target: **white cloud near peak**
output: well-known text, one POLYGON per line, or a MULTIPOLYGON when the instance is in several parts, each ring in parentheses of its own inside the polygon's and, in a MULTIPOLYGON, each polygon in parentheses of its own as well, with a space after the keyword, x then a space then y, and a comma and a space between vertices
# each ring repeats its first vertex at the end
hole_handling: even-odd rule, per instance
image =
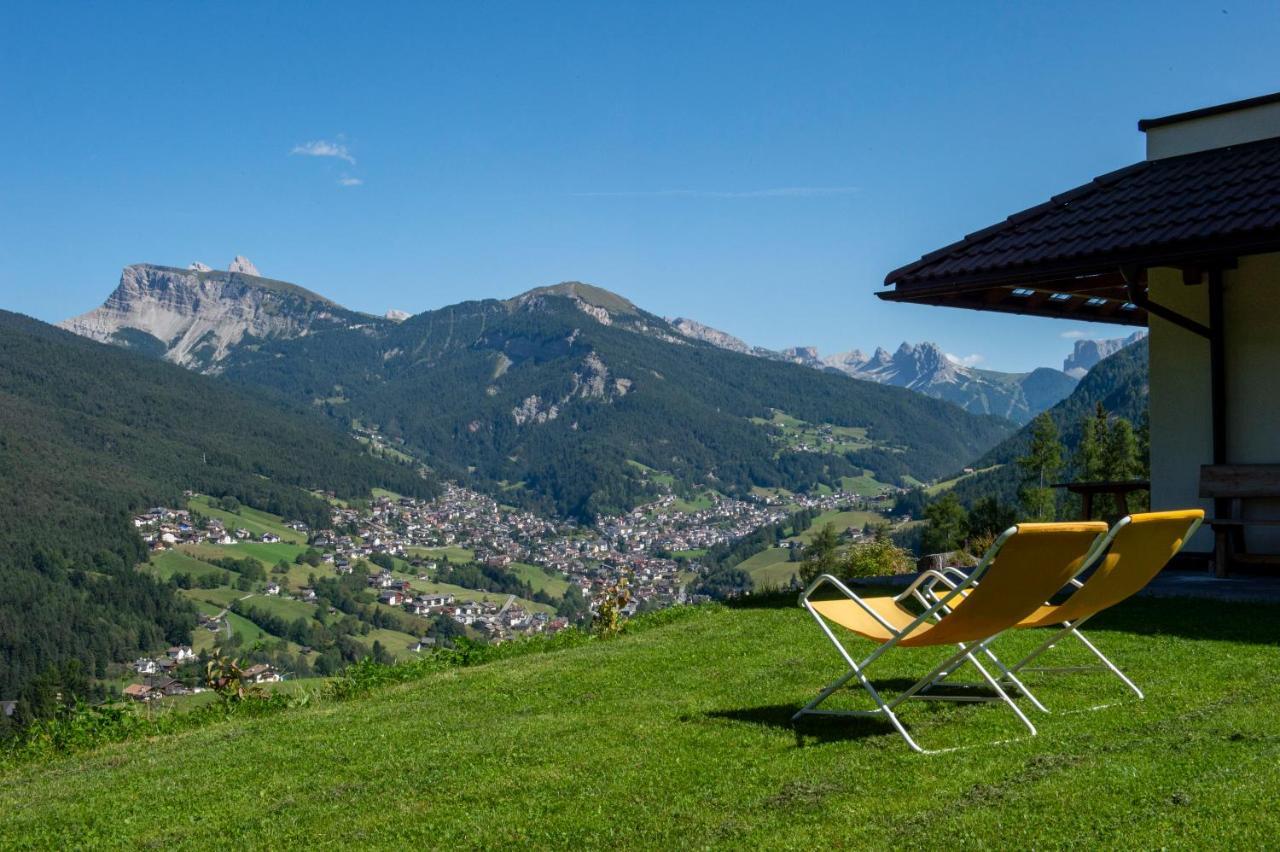
POLYGON ((1088 332, 1081 330, 1070 330, 1061 333, 1059 336, 1064 339, 1072 340, 1077 339, 1083 339, 1089 336, 1088 332))
POLYGON ((337 180, 338 185, 345 187, 351 187, 363 185, 364 181, 359 178, 347 175, 343 175, 337 180))
POLYGON ((964 356, 960 356, 950 353, 945 353, 945 357, 951 362, 960 366, 971 367, 975 366, 986 360, 983 355, 976 353, 964 356))
POLYGON ((293 146, 290 155, 298 155, 320 157, 330 157, 340 159, 354 166, 357 162, 344 143, 324 140, 316 140, 293 146))

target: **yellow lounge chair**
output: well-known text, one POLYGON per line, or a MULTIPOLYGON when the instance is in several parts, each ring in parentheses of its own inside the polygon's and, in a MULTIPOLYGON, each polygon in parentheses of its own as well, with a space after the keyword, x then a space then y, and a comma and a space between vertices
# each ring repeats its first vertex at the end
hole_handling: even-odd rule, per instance
MULTIPOLYGON (((905 609, 900 602, 915 595, 918 586, 930 579, 923 575, 906 591, 895 597, 860 597, 831 574, 818 577, 801 593, 800 604, 811 614, 850 669, 831 683, 793 716, 794 721, 808 714, 886 717, 913 750, 923 752, 893 711, 896 706, 912 697, 951 700, 1003 700, 1034 735, 1035 727, 975 655, 997 636, 1030 615, 1092 560, 1107 524, 1100 522, 1019 524, 1002 533, 972 573, 917 614, 905 609), (909 688, 886 702, 865 675, 867 667, 894 647, 920 647, 956 644, 961 648, 909 688), (974 665, 997 697, 931 695, 925 692, 966 660, 974 665), (871 711, 818 710, 817 706, 852 678, 856 678, 878 707, 871 711), (828 621, 879 644, 862 662, 857 662, 832 631, 828 621), (815 591, 829 585, 845 597, 814 600, 815 591)), ((1000 667, 1004 675, 1022 689, 1014 674, 1000 667)))
MULTIPOLYGON (((1062 626, 1020 661, 1006 669, 995 659, 1007 676, 1026 669, 1027 665, 1068 635, 1073 635, 1140 698, 1144 697, 1142 690, 1078 630, 1081 625, 1098 613, 1125 600, 1146 586, 1197 531, 1205 516, 1201 509, 1132 514, 1117 522, 1100 543, 1096 568, 1084 582, 1074 577, 1068 583, 1077 590, 1060 605, 1044 604, 1017 624, 1018 628, 1062 626)), ((949 577, 935 573, 917 588, 917 599, 928 606, 951 593, 964 574, 948 568, 949 577), (942 584, 946 591, 936 588, 942 584)), ((1038 671, 1080 671, 1089 667, 1053 667, 1032 669, 1038 671)), ((990 648, 983 650, 994 659, 990 648)))

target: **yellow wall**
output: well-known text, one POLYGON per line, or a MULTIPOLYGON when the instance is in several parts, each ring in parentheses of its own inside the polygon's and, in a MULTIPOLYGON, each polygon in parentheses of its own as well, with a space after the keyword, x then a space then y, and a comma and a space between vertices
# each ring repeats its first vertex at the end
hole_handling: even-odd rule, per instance
MULTIPOLYGON (((1228 461, 1235 463, 1280 463, 1280 253, 1241 258, 1238 267, 1224 276, 1224 306, 1227 385, 1228 461)), ((1211 502, 1198 500, 1199 465, 1212 462, 1209 357, 1208 340, 1153 316, 1150 320, 1150 408, 1153 509, 1202 505, 1211 512, 1211 502)), ((1207 285, 1186 286, 1176 270, 1151 270, 1149 274, 1150 297, 1154 301, 1207 324, 1207 285)), ((1247 533, 1249 548, 1261 552, 1280 552, 1280 532, 1254 528, 1247 533)), ((1254 507, 1257 517, 1280 517, 1280 502, 1254 507)), ((1205 532, 1192 544, 1196 549, 1209 550, 1211 541, 1205 532)))

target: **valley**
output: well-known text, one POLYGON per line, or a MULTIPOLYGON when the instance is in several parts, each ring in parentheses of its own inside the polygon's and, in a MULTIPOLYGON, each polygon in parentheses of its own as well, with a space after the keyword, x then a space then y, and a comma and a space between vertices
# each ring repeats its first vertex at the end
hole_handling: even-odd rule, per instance
POLYGON ((128 697, 156 706, 185 706, 200 692, 205 659, 231 655, 254 669, 258 683, 274 683, 334 675, 350 662, 369 656, 388 662, 408 660, 426 650, 462 639, 494 643, 537 634, 551 635, 590 618, 592 603, 616 588, 628 589, 627 615, 708 599, 698 591, 706 553, 804 512, 804 528, 740 562, 721 562, 719 568, 737 567, 749 574, 752 585, 741 590, 791 587, 799 556, 814 533, 829 522, 844 539, 857 541, 868 526, 886 522, 875 504, 849 492, 743 502, 710 493, 695 504, 669 496, 624 515, 600 518, 592 527, 550 522, 460 487, 446 484, 443 494, 428 502, 383 492, 365 501, 333 507, 329 529, 320 530, 230 501, 191 494, 183 508, 154 507, 132 520, 152 554, 140 569, 167 584, 194 607, 198 622, 189 644, 171 647, 166 657, 141 657, 130 666, 135 677, 118 682, 128 697))

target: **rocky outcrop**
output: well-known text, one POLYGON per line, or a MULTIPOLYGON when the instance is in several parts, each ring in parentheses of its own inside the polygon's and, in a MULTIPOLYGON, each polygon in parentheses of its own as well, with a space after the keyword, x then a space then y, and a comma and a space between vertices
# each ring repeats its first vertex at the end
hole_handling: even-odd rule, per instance
MULTIPOLYGON (((217 372, 219 363, 238 345, 247 339, 290 338, 306 335, 318 326, 353 325, 359 316, 302 288, 236 271, 220 272, 204 269, 180 269, 141 263, 124 269, 117 287, 102 306, 59 324, 65 329, 99 341, 143 350, 184 366, 208 372, 217 372)), ((253 266, 239 257, 231 266, 253 266)))
POLYGON ((558 400, 545 400, 539 395, 529 395, 510 411, 517 425, 542 424, 556 419, 573 399, 595 400, 607 403, 632 391, 633 383, 631 379, 611 377, 610 372, 602 358, 595 351, 586 354, 579 365, 570 376, 570 390, 558 400))
POLYGON ((1072 354, 1064 360, 1063 371, 1076 378, 1081 378, 1097 363, 1124 348, 1143 339, 1146 335, 1146 331, 1138 331, 1125 338, 1076 340, 1072 354))
POLYGON ((237 255, 228 267, 228 271, 235 273, 241 273, 261 278, 261 274, 253 263, 243 256, 237 255))
POLYGON ((755 354, 753 347, 735 336, 703 324, 689 318, 677 317, 668 321, 679 333, 691 339, 708 343, 722 349, 748 354, 755 354))
POLYGON ((410 313, 402 310, 390 309, 385 314, 385 319, 395 322, 402 322, 411 317, 410 313))

